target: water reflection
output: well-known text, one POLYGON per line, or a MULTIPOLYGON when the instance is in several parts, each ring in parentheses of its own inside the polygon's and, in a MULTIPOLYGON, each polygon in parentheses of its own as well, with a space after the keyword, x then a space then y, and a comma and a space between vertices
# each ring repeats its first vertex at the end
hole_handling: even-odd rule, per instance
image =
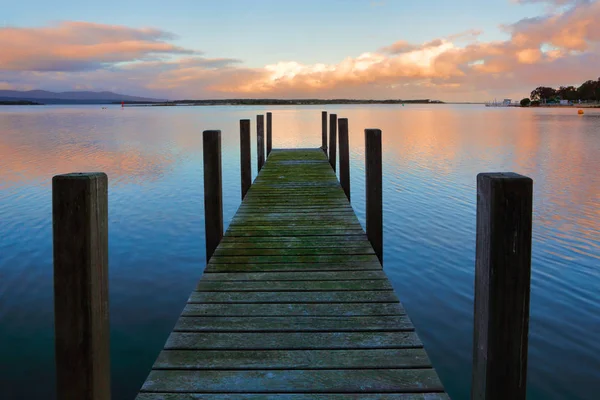
MULTIPOLYGON (((600 173, 600 113, 589 110, 582 118, 571 110, 527 109, 488 109, 481 106, 408 106, 338 106, 325 109, 349 119, 353 207, 364 224, 364 128, 379 128, 383 130, 384 172, 384 266, 415 324, 448 391, 455 398, 468 398, 472 328, 472 301, 475 242, 475 175, 484 171, 515 171, 534 178, 534 225, 529 384, 529 399, 590 399, 599 390, 600 346, 595 335, 600 326, 600 302, 596 293, 600 283, 600 173)), ((319 147, 321 143, 321 107, 244 107, 113 108, 87 107, 0 108, 0 354, 1 392, 11 397, 52 398, 53 382, 52 294, 50 176, 70 171, 101 170, 109 174, 110 284, 113 385, 114 399, 131 399, 139 388, 204 266, 202 186, 202 130, 222 130, 224 206, 225 223, 229 222, 240 202, 239 159, 239 119, 251 118, 253 173, 256 177, 256 114, 273 111, 273 147, 319 147)))

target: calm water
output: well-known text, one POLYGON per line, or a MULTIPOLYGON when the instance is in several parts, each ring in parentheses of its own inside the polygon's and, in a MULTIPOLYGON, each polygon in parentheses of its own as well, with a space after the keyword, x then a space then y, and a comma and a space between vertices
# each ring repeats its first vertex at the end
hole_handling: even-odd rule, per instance
MULTIPOLYGON (((364 128, 382 128, 384 136, 384 266, 410 315, 448 392, 456 399, 467 399, 470 387, 475 236, 476 173, 484 171, 514 171, 534 178, 534 223, 528 387, 530 399, 593 399, 600 393, 600 165, 600 112, 589 111, 578 117, 575 110, 523 109, 489 109, 482 106, 410 106, 349 106, 325 108, 349 119, 353 205, 364 227, 364 128)), ((240 204, 238 119, 253 118, 267 109, 256 107, 130 108, 85 106, 0 107, 0 397, 4 399, 54 398, 54 377, 51 216, 51 177, 62 172, 99 170, 109 174, 110 289, 112 379, 114 399, 132 399, 143 382, 205 265, 203 222, 201 132, 206 129, 223 130, 224 217, 227 225, 240 204)), ((320 147, 320 107, 274 107, 274 147, 320 147)))

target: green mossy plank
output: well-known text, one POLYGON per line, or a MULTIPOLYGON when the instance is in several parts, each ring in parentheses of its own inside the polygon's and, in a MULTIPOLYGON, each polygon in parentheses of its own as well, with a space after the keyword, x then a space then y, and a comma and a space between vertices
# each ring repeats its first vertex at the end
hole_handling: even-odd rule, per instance
POLYGON ((291 213, 273 213, 269 215, 265 213, 259 214, 237 214, 231 221, 238 222, 245 222, 250 223, 270 221, 292 223, 302 221, 317 223, 348 222, 355 223, 359 222, 357 218, 354 214, 347 212, 334 214, 330 213, 314 213, 310 215, 298 213, 293 214, 291 213))
POLYGON ((377 256, 373 255, 316 255, 305 256, 283 255, 281 256, 273 255, 237 256, 227 256, 213 255, 213 256, 208 264, 227 263, 246 263, 250 264, 271 263, 310 263, 333 263, 356 262, 374 262, 377 256))
POLYGON ((291 249, 269 249, 261 248, 257 249, 241 248, 230 248, 222 247, 217 249, 213 255, 214 256, 318 256, 341 255, 363 255, 374 254, 373 248, 365 247, 361 248, 327 247, 326 247, 291 249))
POLYGON ((386 368, 431 368, 431 363, 424 349, 382 349, 360 350, 278 350, 254 351, 218 351, 213 350, 195 351, 166 350, 161 352, 152 368, 158 369, 193 369, 200 370, 223 369, 235 370, 246 369, 351 369, 386 368))
POLYGON ((218 371, 164 370, 153 370, 140 391, 175 392, 276 392, 280 393, 291 392, 332 392, 337 393, 401 391, 411 392, 428 390, 433 391, 443 389, 438 377, 433 369, 365 369, 355 370, 266 370, 234 371, 222 370, 218 371))
POLYGON ((322 393, 310 394, 311 393, 299 394, 282 393, 276 394, 255 394, 251 393, 229 394, 217 393, 219 394, 193 393, 140 393, 135 400, 450 400, 450 397, 444 393, 383 393, 363 394, 350 393, 338 394, 326 394, 322 393))
POLYGON ((302 263, 290 263, 284 264, 278 263, 256 264, 232 263, 218 264, 209 264, 204 271, 208 273, 227 272, 233 273, 236 272, 296 272, 300 271, 306 273, 315 271, 319 272, 334 271, 347 271, 351 272, 365 270, 382 270, 382 267, 378 260, 371 262, 328 263, 312 263, 308 264, 302 263))
POLYGON ((272 241, 268 242, 264 241, 246 242, 234 242, 230 241, 220 244, 217 249, 219 253, 231 250, 240 251, 247 249, 257 250, 261 249, 280 250, 278 251, 289 250, 316 250, 324 248, 328 248, 339 253, 346 254, 350 254, 358 252, 363 252, 360 254, 370 254, 373 250, 371 245, 366 243, 343 242, 337 241, 330 241, 312 240, 307 242, 295 241, 272 241))
POLYGON ((281 291, 357 291, 388 290, 392 290, 391 284, 386 280, 357 280, 335 281, 256 281, 230 282, 201 280, 197 285, 196 291, 270 291, 274 292, 281 291))
POLYGON ((202 292, 196 291, 192 292, 187 303, 263 303, 284 304, 293 303, 308 304, 331 303, 396 303, 399 301, 396 295, 391 289, 387 291, 340 291, 318 292, 273 292, 269 291, 257 292, 202 292))
POLYGON ((414 331, 409 332, 289 332, 271 333, 267 332, 251 333, 188 333, 172 332, 165 345, 165 350, 191 350, 214 349, 227 349, 231 350, 242 349, 262 350, 275 349, 285 350, 298 349, 335 349, 408 348, 419 348, 423 345, 414 331))
POLYGON ((239 223, 234 221, 229 225, 228 230, 235 231, 255 231, 259 232, 273 230, 285 230, 296 229, 308 231, 309 230, 313 230, 317 232, 324 229, 331 230, 333 229, 338 230, 357 230, 362 231, 362 226, 357 222, 354 223, 350 222, 340 222, 324 223, 317 225, 309 221, 291 222, 285 223, 271 222, 239 223))
POLYGON ((227 316, 211 317, 180 317, 172 332, 298 332, 311 331, 353 332, 374 331, 379 332, 412 331, 414 328, 409 318, 404 314, 403 316, 355 316, 351 317, 319 316, 281 316, 259 317, 250 316, 236 317, 227 316))
POLYGON ((220 245, 226 243, 286 243, 309 244, 311 245, 319 243, 339 244, 345 246, 370 245, 367 238, 366 233, 361 235, 343 235, 323 237, 266 237, 261 239, 249 237, 232 237, 224 236, 220 245))
POLYGON ((387 280, 385 273, 381 270, 375 271, 354 271, 332 272, 312 272, 308 274, 305 272, 282 272, 264 273, 260 272, 256 273, 205 273, 201 279, 205 281, 261 281, 265 280, 270 281, 317 280, 323 281, 328 280, 338 281, 339 280, 387 280))
POLYGON ((265 229, 252 231, 233 229, 227 231, 227 236, 248 236, 252 237, 285 236, 295 237, 304 236, 328 236, 351 235, 364 235, 364 231, 361 229, 331 229, 324 227, 316 227, 313 229, 303 229, 295 228, 279 229, 275 230, 271 229, 265 229))
POLYGON ((197 304, 191 303, 186 305, 181 315, 186 317, 201 316, 344 316, 348 317, 353 316, 374 316, 405 315, 405 311, 399 303, 367 303, 363 304, 359 303, 331 304, 299 304, 295 303, 281 304, 197 304))

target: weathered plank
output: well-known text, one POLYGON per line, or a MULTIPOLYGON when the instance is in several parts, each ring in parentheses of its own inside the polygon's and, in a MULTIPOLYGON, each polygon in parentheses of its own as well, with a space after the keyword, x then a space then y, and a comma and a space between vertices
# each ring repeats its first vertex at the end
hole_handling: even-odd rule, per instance
POLYGON ((221 316, 215 317, 192 317, 182 316, 177 322, 173 330, 175 332, 279 332, 330 331, 334 332, 371 331, 385 332, 412 331, 414 327, 406 315, 401 316, 344 316, 340 317, 330 316, 283 316, 261 317, 250 316, 238 317, 221 316))
POLYGON ((197 304, 191 303, 186 305, 181 315, 186 317, 197 316, 369 316, 404 315, 405 311, 399 303, 351 303, 341 304, 331 303, 309 304, 305 303, 269 304, 262 303, 248 304, 237 304, 233 303, 219 304, 197 304))
POLYGON ((209 263, 204 271, 210 273, 221 272, 296 272, 300 270, 304 273, 308 272, 347 271, 382 270, 381 264, 378 262, 357 262, 335 263, 267 263, 260 264, 254 263, 209 263))
POLYGON ((367 290, 365 291, 380 290, 391 290, 392 287, 388 280, 357 280, 335 281, 256 281, 236 282, 201 280, 198 284, 196 290, 201 291, 269 291, 273 292, 282 291, 356 291, 367 290))
POLYGON ((140 393, 135 400, 240 400, 344 400, 450 400, 449 396, 444 393, 434 392, 436 393, 373 393, 369 394, 361 393, 328 394, 322 393, 305 393, 301 394, 293 393, 258 394, 252 393, 226 394, 220 393, 159 393, 140 393))
POLYGON ((329 369, 333 368, 342 369, 385 368, 426 368, 431 367, 431 363, 423 348, 415 349, 381 349, 359 350, 266 350, 261 352, 240 350, 236 351, 222 351, 208 350, 196 352, 173 350, 166 350, 161 352, 154 365, 154 369, 195 369, 199 370, 208 369, 266 369, 329 369))
POLYGON ((422 344, 416 333, 412 332, 303 332, 268 333, 263 332, 255 333, 188 333, 172 332, 165 345, 165 349, 191 350, 212 349, 252 349, 256 350, 281 349, 335 349, 412 348, 422 347, 422 344))
POLYGON ((291 303, 302 303, 306 304, 317 303, 389 303, 398 302, 398 299, 392 290, 387 291, 340 291, 318 292, 273 292, 269 291, 259 292, 201 292, 195 291, 191 293, 188 303, 280 303, 284 304, 291 303))
POLYGON ((434 391, 439 391, 443 389, 438 377, 433 369, 366 369, 350 370, 281 370, 210 371, 180 370, 176 371, 166 370, 153 370, 140 391, 205 392, 223 392, 228 393, 243 392, 277 392, 281 393, 290 392, 370 392, 403 391, 409 392, 429 390, 434 391))
POLYGON ((302 281, 318 280, 322 281, 331 280, 335 281, 342 280, 388 280, 385 274, 382 270, 370 271, 353 271, 331 272, 314 272, 307 274, 304 272, 299 272, 297 268, 294 272, 276 272, 266 273, 262 272, 242 273, 205 273, 201 280, 228 281, 260 281, 264 280, 271 281, 277 281, 304 280, 302 281))
POLYGON ((227 263, 248 263, 252 264, 283 263, 297 263, 301 264, 312 263, 333 263, 356 262, 372 262, 376 256, 371 254, 355 255, 322 255, 317 254, 308 256, 292 255, 266 255, 262 256, 258 255, 244 256, 215 256, 211 259, 210 264, 227 263))

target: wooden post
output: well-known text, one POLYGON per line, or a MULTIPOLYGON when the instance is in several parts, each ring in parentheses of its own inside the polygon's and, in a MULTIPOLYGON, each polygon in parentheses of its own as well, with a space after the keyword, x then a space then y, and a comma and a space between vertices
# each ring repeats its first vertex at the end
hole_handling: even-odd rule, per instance
POLYGON ((222 238, 223 234, 222 182, 221 149, 221 130, 208 130, 203 132, 203 154, 204 176, 204 197, 205 219, 206 251, 206 261, 209 261, 222 238))
POLYGON ((271 112, 267 112, 266 116, 267 134, 267 139, 266 143, 267 149, 267 157, 268 157, 272 149, 272 114, 271 112))
POLYGON ((367 236, 375 251, 375 252, 383 266, 383 234, 382 201, 382 145, 381 130, 377 129, 365 129, 365 150, 366 184, 366 230, 367 236))
POLYGON ((341 118, 338 120, 339 128, 339 156, 340 172, 339 170, 340 178, 340 183, 349 201, 350 201, 350 168, 349 157, 350 159, 349 150, 348 125, 348 118, 341 118))
POLYGON ((477 225, 474 317, 473 368, 471 398, 479 400, 526 400, 526 391, 531 257, 532 219, 532 197, 533 183, 530 178, 513 173, 482 173, 477 176, 477 225))
POLYGON ((57 399, 110 400, 110 350, 109 327, 108 272, 108 179, 105 173, 73 173, 54 176, 52 180, 53 250, 54 274, 55 348, 56 355, 57 399))
POLYGON ((250 124, 250 119, 245 119, 240 121, 240 131, 241 167, 241 195, 243 200, 251 186, 252 179, 251 172, 251 147, 250 124))
POLYGON ((326 111, 322 111, 322 147, 321 147, 325 153, 326 155, 327 153, 327 113, 326 111))
POLYGON ((337 114, 330 114, 330 122, 329 137, 330 141, 329 142, 329 161, 335 173, 336 169, 336 151, 337 143, 336 145, 337 133, 337 114))
POLYGON ((264 115, 257 115, 257 152, 258 172, 260 172, 265 161, 265 155, 264 132, 264 115))

